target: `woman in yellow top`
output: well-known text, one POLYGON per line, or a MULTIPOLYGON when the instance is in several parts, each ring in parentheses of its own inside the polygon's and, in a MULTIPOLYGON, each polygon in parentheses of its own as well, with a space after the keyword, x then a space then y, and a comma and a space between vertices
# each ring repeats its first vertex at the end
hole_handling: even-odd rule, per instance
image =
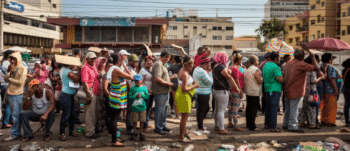
POLYGON ((175 97, 177 109, 180 114, 181 112, 180 131, 179 142, 190 142, 190 140, 189 139, 184 137, 184 136, 186 132, 186 123, 193 104, 192 96, 195 94, 195 88, 199 88, 199 84, 196 82, 194 83, 193 79, 189 74, 193 68, 194 64, 194 62, 192 58, 188 56, 185 56, 183 62, 184 62, 184 66, 182 67, 178 73, 179 77, 178 86, 175 97))

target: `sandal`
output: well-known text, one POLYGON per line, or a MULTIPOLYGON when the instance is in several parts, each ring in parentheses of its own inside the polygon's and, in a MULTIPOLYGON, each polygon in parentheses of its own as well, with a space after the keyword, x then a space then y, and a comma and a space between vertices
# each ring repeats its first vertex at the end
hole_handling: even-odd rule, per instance
POLYGON ((183 140, 178 140, 178 142, 187 143, 191 143, 191 139, 189 139, 186 137, 185 136, 183 140))
POLYGON ((219 128, 220 127, 215 127, 214 130, 216 131, 220 131, 219 128))
POLYGON ((277 128, 275 129, 271 129, 270 132, 275 132, 279 133, 283 132, 283 131, 277 128))
POLYGON ((265 126, 264 125, 264 129, 269 129, 269 127, 265 126))
POLYGON ((252 131, 262 131, 262 129, 256 128, 252 131))
POLYGON ((69 136, 75 137, 79 137, 79 135, 78 135, 74 132, 70 133, 69 132, 69 136))
POLYGON ((35 135, 32 135, 26 138, 24 138, 23 137, 22 142, 27 142, 35 137, 33 136, 35 135))
POLYGON ((235 126, 234 131, 240 131, 245 132, 246 130, 246 129, 238 127, 236 127, 235 126))
POLYGON ((62 141, 66 141, 67 140, 65 135, 63 134, 64 135, 60 135, 59 139, 62 141))
POLYGON ((219 134, 228 135, 230 135, 232 133, 226 130, 222 130, 224 131, 220 131, 219 134))
POLYGON ((229 128, 233 128, 236 127, 232 124, 229 124, 228 127, 229 128))
POLYGON ((46 142, 50 142, 51 140, 51 139, 50 135, 44 135, 44 141, 46 142))
POLYGON ((126 146, 122 143, 118 142, 114 143, 113 142, 111 146, 114 147, 124 147, 126 146))

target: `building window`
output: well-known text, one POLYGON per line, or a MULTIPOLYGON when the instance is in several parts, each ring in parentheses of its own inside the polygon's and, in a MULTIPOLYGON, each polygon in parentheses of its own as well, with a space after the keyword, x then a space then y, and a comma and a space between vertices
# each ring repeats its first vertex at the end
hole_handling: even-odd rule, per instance
POLYGON ((314 40, 315 39, 315 35, 312 35, 311 38, 311 40, 314 40))
POLYGON ((177 30, 177 26, 173 26, 173 30, 177 30))
POLYGON ((186 29, 189 27, 187 26, 182 27, 185 29, 186 29))
POLYGON ((168 30, 173 30, 173 26, 168 26, 168 30))
POLYGON ((290 25, 289 28, 289 30, 293 30, 293 25, 290 25))
POLYGON ((132 36, 133 34, 133 28, 131 27, 118 27, 117 30, 117 42, 133 42, 132 36))
POLYGON ((56 8, 57 7, 56 4, 52 4, 54 5, 51 7, 56 8))
POLYGON ((347 35, 350 35, 350 25, 348 25, 347 28, 347 35))
POLYGON ((208 27, 206 26, 202 26, 202 29, 206 29, 208 27))
POLYGON ((342 15, 342 17, 346 17, 346 12, 343 12, 342 15))
POLYGON ((217 30, 217 28, 218 27, 214 26, 213 25, 212 30, 217 30))
POLYGON ((233 27, 226 27, 226 30, 229 31, 233 31, 233 27))
POLYGON ((346 30, 342 30, 342 36, 345 36, 346 34, 346 30))
POLYGON ((321 15, 318 15, 317 17, 317 21, 318 23, 321 22, 321 15))
POLYGON ((324 33, 322 33, 321 36, 321 38, 324 38, 324 33))
POLYGON ((101 41, 100 36, 101 38, 101 32, 100 27, 86 27, 84 28, 85 30, 85 42, 99 42, 101 41))
POLYGON ((51 3, 51 0, 48 0, 49 3, 51 3))
POLYGON ((184 35, 184 38, 188 38, 188 35, 184 35))
POLYGON ((296 39, 296 43, 298 43, 300 41, 300 37, 297 37, 296 39))
POLYGON ((197 29, 197 26, 193 26, 193 29, 197 29))
POLYGON ((290 44, 293 43, 293 38, 289 38, 289 42, 290 44))
POLYGON ((27 25, 28 25, 28 19, 23 18, 21 17, 8 14, 5 13, 4 16, 4 20, 7 21, 8 21, 20 24, 27 25))
POLYGON ((206 38, 206 35, 203 35, 202 38, 206 38))
POLYGON ((311 20, 311 25, 314 25, 315 24, 315 20, 311 20))
POLYGON ((222 40, 222 36, 218 36, 217 40, 218 38, 218 40, 222 40))
POLYGON ((82 40, 82 27, 79 25, 75 25, 75 41, 77 42, 81 42, 82 40))
POLYGON ((350 7, 348 7, 348 16, 350 16, 350 7))
POLYGON ((322 2, 321 5, 323 8, 325 6, 325 2, 322 2))
MULTIPOLYGON (((104 42, 116 42, 116 28, 114 27, 101 27, 101 41, 104 42)), ((135 35, 135 40, 136 38, 136 33, 135 35)), ((147 35, 148 37, 148 33, 147 31, 147 35)), ((143 42, 145 41, 141 41, 139 42, 143 42)))
POLYGON ((217 27, 217 30, 222 30, 222 27, 218 26, 220 27, 217 27))
POLYGON ((31 22, 31 26, 37 27, 41 27, 41 25, 42 27, 41 22, 32 20, 31 22))
POLYGON ((228 49, 232 49, 234 47, 230 46, 226 46, 223 48, 228 49))
POLYGON ((217 36, 213 36, 213 40, 217 40, 217 36))
POLYGON ((233 36, 226 36, 226 40, 233 40, 233 36))
MULTIPOLYGON (((149 28, 147 27, 135 27, 134 30, 134 42, 149 42, 149 28)), ((174 26, 172 27, 176 27, 178 26, 174 26)))
POLYGON ((317 38, 320 38, 321 36, 321 35, 320 31, 317 31, 317 38))
POLYGON ((315 10, 315 5, 312 5, 311 8, 311 10, 315 10))

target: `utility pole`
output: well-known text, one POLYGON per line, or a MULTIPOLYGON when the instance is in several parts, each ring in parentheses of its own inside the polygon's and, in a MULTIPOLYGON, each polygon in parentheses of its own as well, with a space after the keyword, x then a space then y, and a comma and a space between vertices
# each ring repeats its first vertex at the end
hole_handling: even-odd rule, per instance
POLYGON ((219 9, 217 8, 216 16, 218 19, 218 11, 219 9))
POLYGON ((4 34, 3 30, 4 20, 4 0, 0 0, 1 5, 0 8, 1 6, 0 19, 0 52, 3 52, 4 48, 4 34))
POLYGON ((157 8, 156 10, 156 18, 157 16, 157 8))

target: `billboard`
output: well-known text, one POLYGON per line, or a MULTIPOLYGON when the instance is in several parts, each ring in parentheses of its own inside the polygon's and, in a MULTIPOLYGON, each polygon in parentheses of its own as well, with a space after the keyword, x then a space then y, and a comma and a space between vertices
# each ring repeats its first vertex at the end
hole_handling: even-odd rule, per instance
POLYGON ((80 21, 80 26, 135 26, 135 22, 136 18, 123 17, 120 17, 116 18, 81 18, 80 21))
POLYGON ((9 4, 5 4, 5 8, 20 12, 24 12, 24 6, 21 4, 16 3, 11 1, 9 4))

